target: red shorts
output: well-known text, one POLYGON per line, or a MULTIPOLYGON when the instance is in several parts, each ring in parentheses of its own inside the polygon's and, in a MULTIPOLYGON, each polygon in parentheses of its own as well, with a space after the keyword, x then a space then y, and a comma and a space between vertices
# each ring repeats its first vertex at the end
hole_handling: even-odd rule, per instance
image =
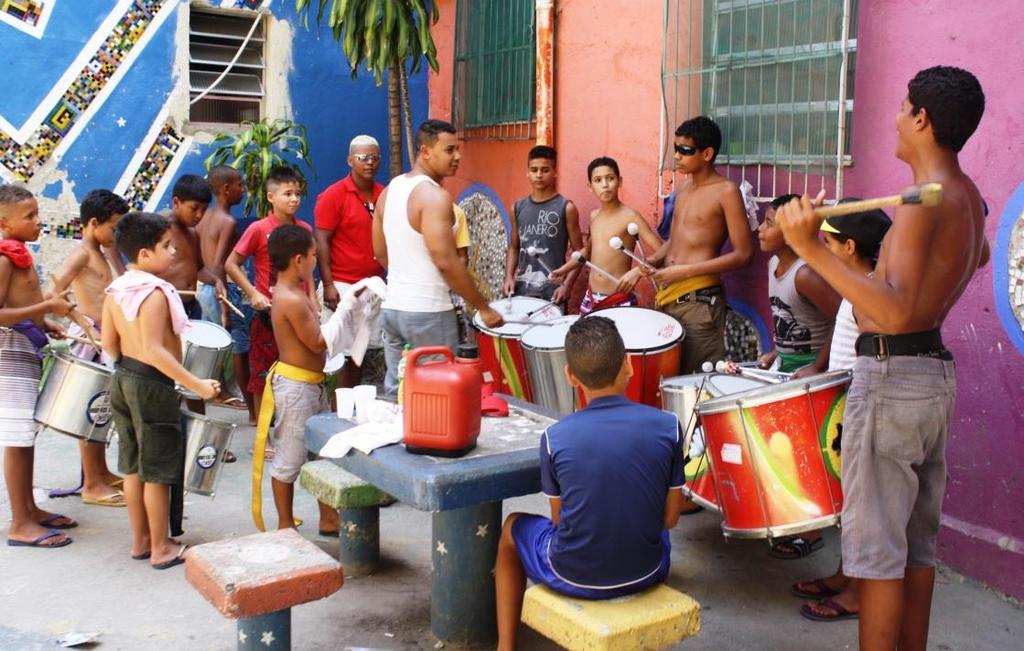
POLYGON ((262 397, 268 371, 278 358, 278 350, 272 329, 264 324, 263 320, 257 315, 252 318, 249 354, 250 378, 247 389, 253 394, 255 400, 260 401, 262 397))

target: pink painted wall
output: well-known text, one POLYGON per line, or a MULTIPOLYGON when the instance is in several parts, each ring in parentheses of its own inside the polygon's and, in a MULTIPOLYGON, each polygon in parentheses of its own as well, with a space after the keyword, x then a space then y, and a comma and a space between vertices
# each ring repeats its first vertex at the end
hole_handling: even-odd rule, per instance
MULTIPOLYGON (((906 92, 906 83, 920 69, 939 64, 965 67, 978 77, 986 94, 986 112, 978 129, 959 157, 964 170, 973 177, 991 210, 986 231, 991 244, 1007 199, 1024 178, 1020 162, 1024 133, 1020 110, 1024 95, 1019 83, 1024 57, 1017 46, 1024 7, 1018 0, 970 3, 969 7, 955 0, 904 1, 861 0, 852 138, 854 167, 847 175, 847 194, 865 196, 890 193, 911 182, 910 170, 894 157, 895 138, 894 117, 906 92)), ((1024 598, 1024 365, 1024 355, 1010 341, 995 312, 992 263, 979 272, 943 327, 943 335, 957 362, 958 397, 948 454, 949 478, 940 543, 941 559, 965 574, 1019 598, 1024 598)))

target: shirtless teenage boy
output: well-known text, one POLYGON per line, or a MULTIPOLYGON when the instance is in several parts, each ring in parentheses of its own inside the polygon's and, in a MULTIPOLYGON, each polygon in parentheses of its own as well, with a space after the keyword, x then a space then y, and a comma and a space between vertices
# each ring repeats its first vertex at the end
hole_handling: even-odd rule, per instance
MULTIPOLYGON (((632 268, 633 260, 622 252, 611 247, 609 242, 612 237, 622 238, 624 250, 634 251, 638 240, 650 250, 657 251, 662 245, 662 241, 637 212, 621 202, 618 195, 622 180, 617 162, 610 157, 598 157, 588 164, 588 185, 602 205, 590 215, 590 236, 582 250, 583 255, 594 264, 620 279, 615 281, 591 269, 587 289, 578 311, 582 316, 604 308, 636 305, 636 297, 632 290, 643 275, 640 267, 632 268), (637 237, 628 232, 629 223, 635 223, 639 229, 637 237)), ((571 260, 551 272, 550 278, 556 282, 563 282, 571 271, 581 266, 581 262, 571 260)))
POLYGON ((184 470, 185 438, 181 428, 176 382, 207 400, 217 395, 219 382, 197 378, 181 365, 182 349, 180 335, 188 326, 188 319, 174 286, 159 277, 171 266, 175 253, 167 218, 155 214, 131 212, 120 220, 116 230, 117 247, 129 260, 128 270, 108 286, 103 307, 102 348, 118 362, 109 396, 119 437, 119 469, 124 475, 124 489, 131 531, 131 558, 149 561, 154 569, 165 569, 184 562, 185 546, 169 537, 170 487, 181 482, 184 470))
POLYGON ((678 186, 669 240, 648 260, 655 266, 664 266, 653 275, 660 288, 656 300, 659 308, 679 320, 685 329, 681 374, 696 373, 705 361, 717 361, 725 357, 724 333, 726 309, 726 298, 719 274, 749 266, 754 254, 753 238, 738 186, 717 172, 713 164, 723 143, 720 128, 709 118, 701 116, 684 121, 675 131, 675 162, 679 172, 691 176, 678 186), (721 253, 727 236, 732 245, 732 252, 721 253))
POLYGON ((822 219, 815 216, 808 196, 781 208, 777 222, 791 248, 852 304, 861 334, 857 340, 857 360, 848 394, 844 422, 842 465, 844 499, 842 533, 844 574, 860 579, 860 649, 925 651, 935 573, 935 548, 946 478, 945 448, 956 389, 954 364, 939 332, 945 318, 965 290, 976 270, 988 261, 982 200, 974 183, 959 167, 958 153, 977 127, 984 110, 984 94, 974 75, 956 67, 934 67, 921 71, 911 80, 896 119, 896 156, 911 168, 914 184, 942 183, 944 196, 939 206, 906 205, 898 207, 883 243, 873 278, 847 266, 820 241, 818 232, 822 219))
MULTIPOLYGON (((102 308, 105 290, 114 277, 108 260, 101 247, 114 246, 114 232, 118 219, 130 209, 123 198, 108 190, 98 189, 87 193, 80 206, 80 219, 83 226, 82 242, 71 253, 55 277, 55 292, 59 294, 70 286, 77 302, 77 309, 85 318, 97 342, 100 336, 96 330, 101 328, 102 308)), ((80 500, 86 504, 119 507, 125 506, 123 494, 118 489, 122 484, 122 479, 108 470, 105 453, 106 446, 99 442, 79 440, 83 477, 80 500)), ((78 343, 71 346, 72 354, 87 361, 96 361, 101 353, 87 343, 78 343)), ((84 329, 73 323, 68 332, 73 335, 84 336, 84 329)))
POLYGON ((41 372, 40 349, 47 344, 46 330, 62 337, 63 329, 44 315, 65 316, 75 306, 66 299, 67 292, 44 299, 32 256, 25 243, 37 240, 41 230, 37 200, 26 188, 12 184, 0 186, 0 348, 0 390, 5 398, 0 403, 0 447, 4 448, 3 472, 11 506, 11 520, 7 533, 7 545, 12 546, 37 547, 63 547, 73 540, 59 531, 77 526, 75 521, 65 516, 43 511, 36 505, 33 495, 34 443, 38 427, 33 418, 41 372))
MULTIPOLYGON (((199 241, 195 228, 200 223, 212 198, 212 194, 206 180, 196 175, 184 175, 176 181, 172 191, 172 208, 169 214, 171 221, 171 239, 176 252, 169 268, 160 276, 181 291, 195 292, 197 280, 214 285, 223 294, 223 284, 209 270, 204 268, 199 241)), ((181 298, 190 319, 198 320, 202 319, 201 306, 194 296, 185 295, 181 298)))

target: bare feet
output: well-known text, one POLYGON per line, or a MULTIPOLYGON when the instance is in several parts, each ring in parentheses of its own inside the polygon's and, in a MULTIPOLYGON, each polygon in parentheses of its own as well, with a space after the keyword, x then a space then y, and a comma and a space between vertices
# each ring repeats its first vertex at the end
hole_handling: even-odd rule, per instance
POLYGON ((801 607, 801 614, 809 619, 817 621, 838 621, 857 618, 859 614, 859 602, 857 592, 851 585, 834 597, 819 600, 809 601, 801 607))

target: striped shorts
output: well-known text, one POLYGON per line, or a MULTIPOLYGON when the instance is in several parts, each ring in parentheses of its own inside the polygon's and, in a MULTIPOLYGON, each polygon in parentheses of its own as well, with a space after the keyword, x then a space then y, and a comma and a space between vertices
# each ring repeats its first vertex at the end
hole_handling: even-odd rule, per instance
POLYGON ((38 395, 41 372, 41 363, 31 342, 23 335, 11 329, 0 327, 0 394, 4 397, 0 404, 0 447, 32 447, 38 428, 34 418, 34 412, 38 395))

